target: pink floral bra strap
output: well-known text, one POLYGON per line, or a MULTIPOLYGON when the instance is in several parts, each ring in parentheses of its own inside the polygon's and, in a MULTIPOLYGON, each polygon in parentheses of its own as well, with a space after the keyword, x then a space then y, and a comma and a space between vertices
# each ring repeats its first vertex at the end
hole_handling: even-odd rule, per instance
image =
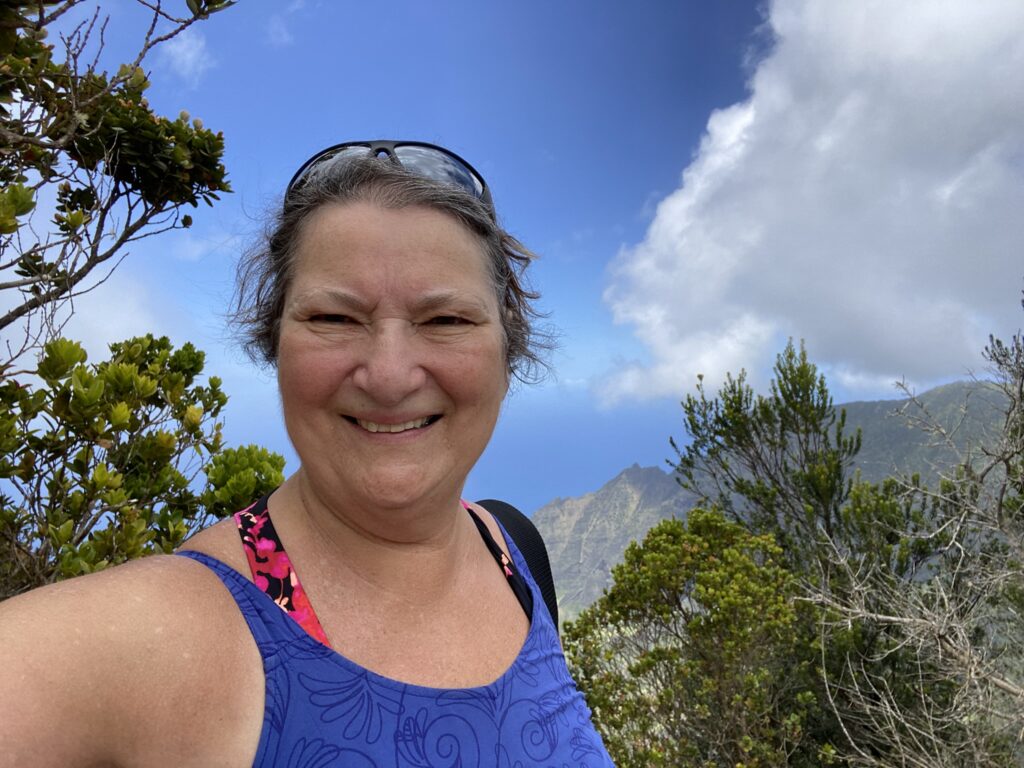
POLYGON ((272 523, 267 506, 267 496, 254 505, 234 515, 255 585, 263 591, 310 635, 324 645, 331 646, 272 523))

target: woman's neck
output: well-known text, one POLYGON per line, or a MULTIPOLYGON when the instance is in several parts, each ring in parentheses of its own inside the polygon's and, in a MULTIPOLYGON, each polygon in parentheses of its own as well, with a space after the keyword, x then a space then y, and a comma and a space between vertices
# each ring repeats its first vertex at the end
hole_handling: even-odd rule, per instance
POLYGON ((271 515, 289 551, 297 547, 299 573, 315 572, 326 580, 352 584, 353 579, 385 594, 403 595, 419 601, 428 600, 449 588, 458 569, 463 566, 469 551, 467 544, 474 533, 472 523, 462 509, 458 495, 445 499, 430 499, 410 508, 396 509, 366 508, 349 503, 338 504, 317 494, 300 468, 271 498, 271 515))

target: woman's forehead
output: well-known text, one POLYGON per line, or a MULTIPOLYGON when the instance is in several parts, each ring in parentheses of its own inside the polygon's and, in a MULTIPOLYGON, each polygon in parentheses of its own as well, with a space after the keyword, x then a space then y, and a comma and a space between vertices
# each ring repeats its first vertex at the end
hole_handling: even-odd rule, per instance
POLYGON ((489 277, 490 270, 484 241, 455 218, 442 212, 420 206, 396 209, 383 208, 369 203, 349 203, 323 207, 308 218, 293 255, 292 277, 296 278, 306 272, 348 274, 355 279, 375 273, 427 277, 433 274, 449 277, 460 275, 469 278, 489 277))
POLYGON ((396 239, 408 234, 421 238, 427 233, 440 237, 465 243, 469 247, 477 247, 482 253, 485 248, 484 238, 451 213, 432 206, 414 205, 395 207, 382 205, 370 200, 355 200, 325 203, 309 213, 300 225, 297 246, 300 250, 306 239, 321 237, 336 238, 340 237, 357 239, 380 234, 389 235, 396 239))

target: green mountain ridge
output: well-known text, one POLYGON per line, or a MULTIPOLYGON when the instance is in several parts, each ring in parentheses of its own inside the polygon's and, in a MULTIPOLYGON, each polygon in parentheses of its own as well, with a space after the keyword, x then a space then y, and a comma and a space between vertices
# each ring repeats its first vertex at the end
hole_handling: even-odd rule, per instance
MULTIPOLYGON (((544 537, 548 547, 562 617, 571 618, 596 599, 609 584, 611 567, 620 562, 629 542, 642 539, 649 527, 671 517, 684 518, 698 499, 680 486, 673 475, 657 467, 642 467, 634 463, 596 491, 574 498, 557 498, 535 512, 532 519, 544 537)), ((956 382, 931 389, 917 396, 917 405, 908 399, 854 402, 838 406, 847 413, 846 432, 851 434, 860 427, 863 443, 856 465, 864 479, 876 483, 889 476, 918 473, 925 485, 935 485, 941 472, 953 465, 959 452, 998 432, 1003 396, 993 385, 982 382, 956 382), (914 424, 927 413, 948 432, 948 436, 930 435, 914 424)), ((666 445, 669 434, 679 431, 679 425, 671 425, 666 431, 666 445)))

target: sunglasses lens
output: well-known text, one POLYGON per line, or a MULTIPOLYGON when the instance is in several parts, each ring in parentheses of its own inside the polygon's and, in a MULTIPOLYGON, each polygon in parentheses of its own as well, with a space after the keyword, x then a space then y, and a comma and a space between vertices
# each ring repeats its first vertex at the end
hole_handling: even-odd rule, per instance
POLYGON ((491 205, 490 196, 482 179, 463 161, 438 147, 382 141, 378 142, 354 143, 326 150, 307 161, 289 182, 285 196, 287 200, 290 193, 310 178, 336 165, 376 153, 381 160, 387 161, 389 155, 403 167, 415 174, 437 182, 456 186, 491 205))
POLYGON ((289 182, 286 189, 286 198, 295 189, 303 184, 312 176, 321 172, 339 162, 345 162, 370 153, 370 148, 362 145, 343 146, 336 150, 328 150, 313 156, 302 165, 289 182))
POLYGON ((482 181, 458 160, 437 149, 412 145, 398 145, 393 151, 402 166, 417 174, 442 183, 458 186, 479 198, 483 196, 484 187, 482 181))
POLYGON ((319 173, 339 163, 344 163, 370 154, 370 147, 354 145, 345 147, 313 159, 301 170, 290 186, 294 185, 299 179, 303 179, 319 173))

